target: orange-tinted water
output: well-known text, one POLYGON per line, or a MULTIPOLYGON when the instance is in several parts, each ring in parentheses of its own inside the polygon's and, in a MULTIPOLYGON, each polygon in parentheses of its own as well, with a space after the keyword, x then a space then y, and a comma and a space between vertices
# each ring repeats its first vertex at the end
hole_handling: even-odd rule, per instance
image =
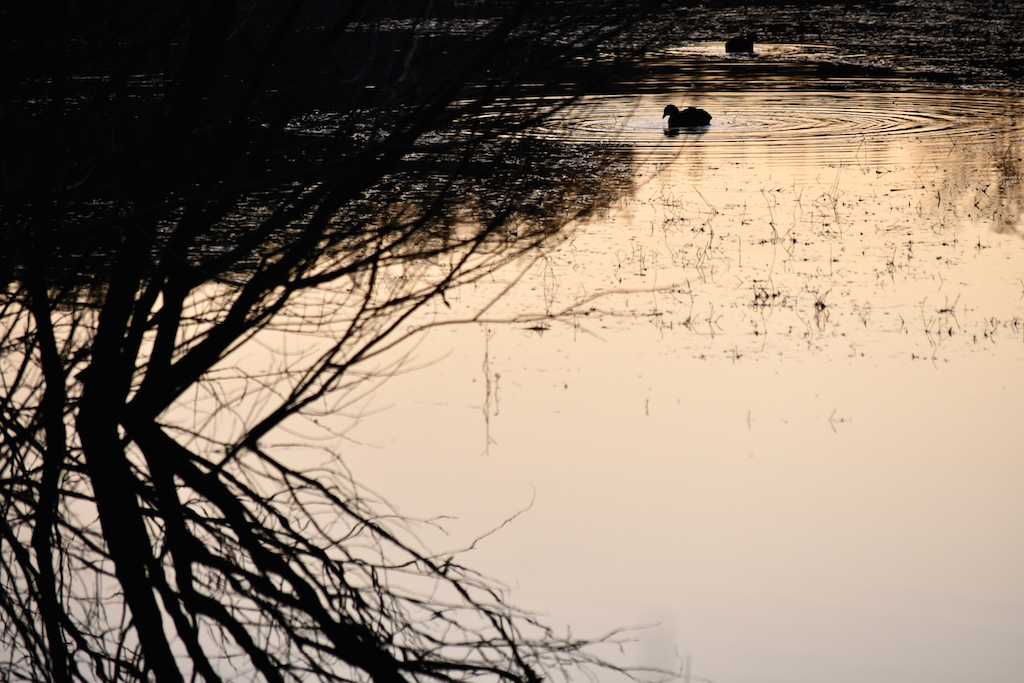
MULTIPOLYGON (((461 547, 532 503, 529 510, 468 553, 465 562, 513 585, 513 600, 589 636, 617 627, 655 624, 617 662, 673 667, 689 656, 691 677, 725 683, 1016 681, 1024 667, 1024 222, 1021 187, 1024 133, 1019 94, 933 88, 900 81, 822 78, 818 65, 701 59, 683 53, 659 56, 635 87, 595 97, 544 135, 628 152, 633 190, 537 262, 492 318, 532 311, 576 310, 544 331, 527 324, 470 325, 435 329, 411 354, 424 367, 391 380, 364 403, 365 413, 342 450, 354 476, 411 516, 454 515, 450 537, 423 535, 434 549, 461 547), (670 103, 701 106, 715 116, 707 131, 665 136, 660 113, 670 103)), ((471 310, 490 294, 483 283, 450 303, 471 310)))

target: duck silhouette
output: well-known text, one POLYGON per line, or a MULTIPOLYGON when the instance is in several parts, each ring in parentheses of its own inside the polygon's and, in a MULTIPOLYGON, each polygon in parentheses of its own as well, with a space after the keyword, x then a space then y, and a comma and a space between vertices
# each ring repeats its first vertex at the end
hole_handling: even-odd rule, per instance
POLYGON ((664 108, 663 118, 668 116, 668 128, 696 127, 707 126, 713 117, 707 112, 701 109, 693 107, 688 107, 681 111, 674 105, 669 104, 664 108))
POLYGON ((725 46, 726 53, 752 53, 754 49, 754 35, 740 36, 734 37, 726 41, 725 46))

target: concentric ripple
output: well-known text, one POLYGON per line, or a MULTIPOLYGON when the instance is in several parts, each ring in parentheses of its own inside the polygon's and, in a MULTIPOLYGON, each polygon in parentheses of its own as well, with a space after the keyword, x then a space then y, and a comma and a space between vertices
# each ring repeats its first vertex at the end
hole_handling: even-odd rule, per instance
POLYGON ((714 60, 667 54, 664 68, 654 70, 629 93, 611 93, 590 97, 568 116, 544 131, 544 135, 605 144, 621 144, 672 153, 673 146, 691 146, 724 159, 740 155, 749 160, 798 162, 811 156, 816 163, 833 156, 836 163, 847 163, 868 154, 872 163, 886 163, 890 157, 899 157, 904 144, 911 141, 932 151, 968 142, 983 142, 1021 128, 1018 113, 1023 100, 1018 93, 955 90, 929 87, 906 79, 873 77, 845 71, 837 78, 835 67, 803 62, 792 64, 734 59, 714 60), (704 108, 714 116, 710 127, 680 130, 678 135, 667 136, 661 114, 666 103, 704 108))

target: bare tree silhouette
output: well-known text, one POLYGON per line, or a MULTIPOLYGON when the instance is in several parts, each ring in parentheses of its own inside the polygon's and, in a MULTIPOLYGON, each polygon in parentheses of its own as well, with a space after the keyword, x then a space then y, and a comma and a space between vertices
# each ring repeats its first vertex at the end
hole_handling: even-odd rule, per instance
POLYGON ((451 560, 431 557, 396 533, 403 526, 364 501, 338 462, 302 467, 282 440, 295 430, 314 438, 318 417, 337 410, 347 391, 364 380, 358 368, 407 333, 409 317, 463 285, 556 238, 563 223, 612 200, 590 186, 609 161, 592 150, 569 171, 558 167, 572 152, 523 134, 574 101, 575 86, 558 98, 536 97, 536 84, 561 67, 560 81, 584 85, 615 62, 596 50, 640 15, 633 5, 543 6, 543 17, 526 2, 483 4, 194 0, 190 2, 55 3, 48 11, 9 4, 0 9, 4 99, 0 105, 0 270, 4 277, 0 353, 0 504, 0 654, 7 679, 31 681, 333 680, 384 683, 494 679, 525 683, 593 659, 581 641, 559 638, 533 617, 513 609, 494 585, 451 560), (270 334, 298 341, 299 348, 251 360, 270 334))

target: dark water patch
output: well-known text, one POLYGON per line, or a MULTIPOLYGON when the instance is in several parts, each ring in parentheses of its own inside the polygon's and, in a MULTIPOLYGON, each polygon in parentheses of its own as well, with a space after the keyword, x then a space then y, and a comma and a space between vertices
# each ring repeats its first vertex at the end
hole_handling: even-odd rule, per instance
POLYGON ((1024 4, 1010 0, 936 0, 928 3, 915 0, 892 0, 885 2, 710 2, 695 6, 669 8, 656 23, 657 28, 668 27, 679 43, 690 41, 723 41, 737 34, 756 34, 755 54, 771 59, 762 46, 766 43, 809 43, 832 46, 828 61, 860 66, 880 66, 906 70, 926 79, 963 84, 985 83, 1020 89, 1024 84, 1024 45, 1019 38, 1020 26, 1024 25, 1024 4))

